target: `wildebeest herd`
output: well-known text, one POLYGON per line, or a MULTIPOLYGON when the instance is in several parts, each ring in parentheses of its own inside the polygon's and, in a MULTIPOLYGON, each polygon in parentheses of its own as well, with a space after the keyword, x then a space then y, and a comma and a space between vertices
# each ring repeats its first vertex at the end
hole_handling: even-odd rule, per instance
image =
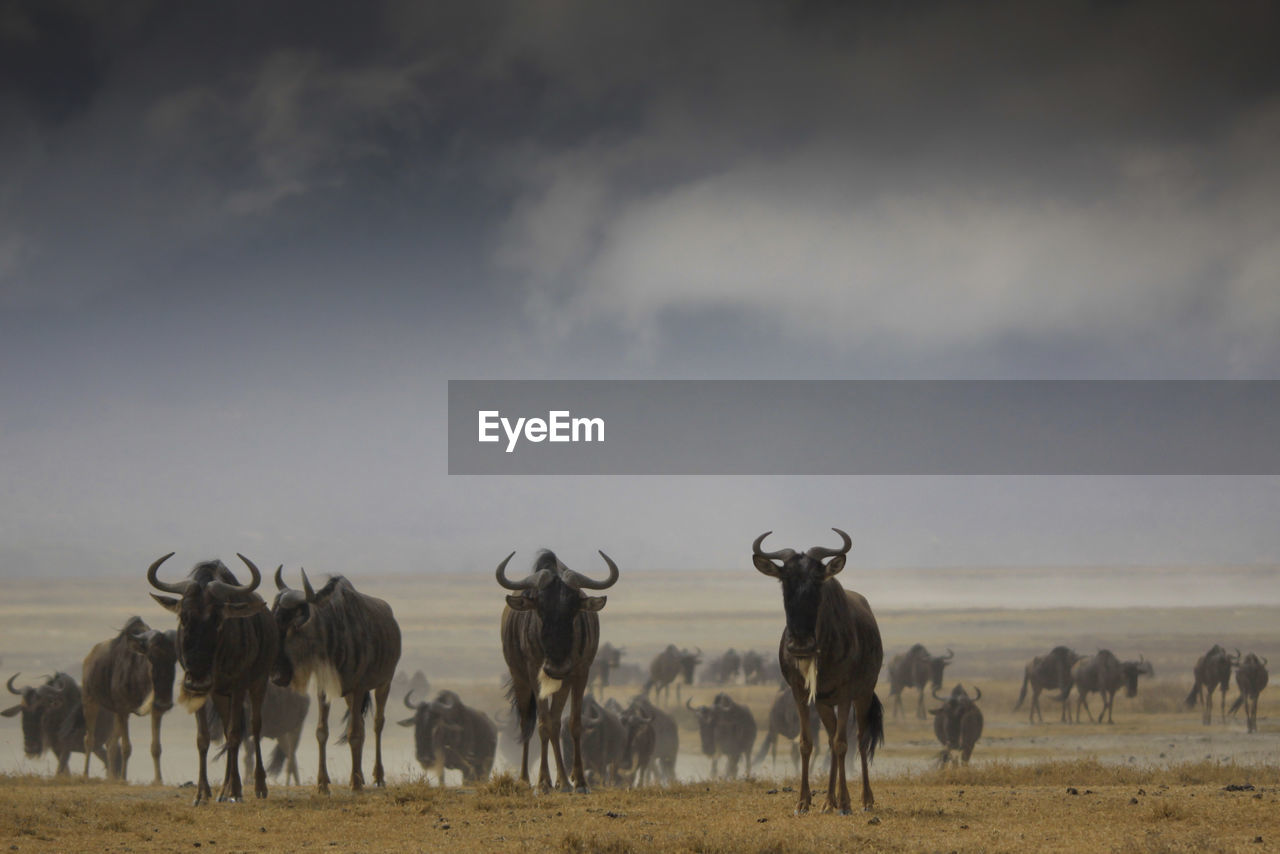
MULTIPOLYGON (((725 686, 779 683, 763 738, 751 710, 724 690, 703 706, 680 696, 703 660, 702 650, 668 646, 651 660, 643 690, 627 704, 597 699, 623 667, 624 648, 601 642, 601 613, 621 572, 603 551, 604 578, 569 570, 551 550, 540 551, 524 578, 506 574, 514 552, 497 564, 496 581, 506 592, 499 631, 512 716, 495 720, 451 690, 403 695, 419 764, 444 784, 446 769, 460 772, 466 785, 485 781, 493 770, 500 729, 514 729, 521 780, 531 785, 530 754, 536 747, 537 790, 589 791, 589 786, 668 784, 675 780, 681 714, 697 724, 699 750, 710 760, 711 776, 749 774, 784 740, 800 778, 797 814, 811 808, 810 772, 819 746, 826 749, 829 766, 824 811, 851 813, 845 759, 850 745, 858 751, 862 808, 874 805, 868 767, 884 736, 885 711, 876 689, 885 658, 881 635, 868 600, 837 582, 852 544, 849 535, 837 529, 841 546, 764 552, 765 532, 752 543, 753 566, 781 584, 783 621, 776 657, 731 649, 703 665, 703 681, 725 686)), ((385 786, 382 738, 386 708, 401 652, 400 628, 388 602, 360 592, 345 576, 332 576, 317 590, 303 570, 300 589, 290 588, 278 567, 272 604, 261 595, 262 572, 241 554, 250 579, 244 583, 218 559, 197 563, 181 581, 162 581, 158 572, 172 552, 151 563, 145 574, 156 603, 177 616, 177 628, 163 631, 136 616, 86 655, 80 684, 64 672, 20 688, 15 673, 5 685, 21 701, 1 713, 21 717, 24 751, 32 758, 51 751, 59 774, 69 773, 70 754, 83 753, 86 778, 96 755, 111 779, 127 779, 131 716, 150 716, 154 783, 161 782, 161 722, 176 700, 196 716, 197 804, 213 798, 205 759, 211 742, 222 740, 225 771, 218 801, 244 799, 238 756, 242 746, 255 797, 267 798, 267 777, 285 771, 287 781, 300 783, 296 754, 313 684, 317 703, 318 790, 330 790, 326 759, 330 701, 341 697, 346 708, 342 738, 351 751, 350 789, 362 789, 366 715, 373 714, 373 785, 385 786), (276 740, 270 763, 263 763, 262 738, 276 740)), ((1145 657, 1123 661, 1106 648, 1087 656, 1061 645, 1027 662, 1016 710, 1030 694, 1030 722, 1044 721, 1039 698, 1047 690, 1065 722, 1112 722, 1115 694, 1137 695, 1139 677, 1155 675, 1145 657), (1088 698, 1098 695, 1096 718, 1088 698)), ((956 684, 948 696, 939 693, 954 651, 934 655, 917 643, 885 667, 894 718, 903 716, 903 691, 914 690, 917 719, 932 717, 941 762, 968 762, 983 731, 980 687, 956 684), (926 708, 926 689, 939 707, 926 708)), ((1222 721, 1232 674, 1240 692, 1229 713, 1244 709, 1247 732, 1257 731, 1257 698, 1267 683, 1267 658, 1215 645, 1196 662, 1187 707, 1202 706, 1204 724, 1212 722, 1215 691, 1222 721)))

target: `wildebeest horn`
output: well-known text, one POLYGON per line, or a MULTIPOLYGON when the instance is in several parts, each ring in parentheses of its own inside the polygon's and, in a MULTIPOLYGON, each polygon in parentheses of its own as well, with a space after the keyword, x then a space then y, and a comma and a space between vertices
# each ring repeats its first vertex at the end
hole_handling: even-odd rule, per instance
POLYGON ((1235 652, 1234 661, 1238 664, 1241 658, 1241 651, 1236 647, 1235 652))
POLYGON ((582 574, 567 568, 562 571, 561 577, 567 584, 578 589, 584 589, 601 590, 610 588, 619 579, 619 571, 616 563, 600 550, 599 553, 608 566, 609 570, 609 578, 604 581, 596 581, 582 574))
POLYGON ((981 697, 981 692, 980 687, 974 686, 975 694, 976 694, 972 701, 977 702, 981 697))
POLYGON ((304 568, 300 568, 300 572, 303 580, 303 589, 308 603, 314 603, 316 599, 315 592, 309 581, 304 568))
POLYGON ((22 691, 15 689, 13 683, 20 674, 19 672, 13 675, 7 682, 6 685, 10 693, 15 695, 22 696, 22 691))
POLYGON ((403 700, 404 704, 408 709, 412 710, 416 710, 417 706, 409 702, 409 699, 412 694, 413 689, 410 689, 405 695, 403 700))
POLYGON ((832 530, 839 535, 840 535, 843 541, 843 546, 839 549, 833 549, 817 546, 808 549, 806 553, 810 558, 819 559, 841 555, 848 553, 852 545, 852 541, 849 535, 843 531, 833 527, 832 530))
POLYGON ((691 696, 686 699, 686 706, 690 711, 694 711, 696 714, 696 710, 692 707, 691 702, 691 696))
MULTIPOLYGON (((766 559, 771 562, 776 560, 786 562, 795 555, 794 549, 787 548, 774 552, 765 552, 761 550, 761 546, 764 539, 772 533, 772 531, 767 531, 759 536, 753 543, 753 556, 766 559)), ((770 575, 774 577, 778 576, 777 567, 774 567, 775 572, 770 572, 757 565, 757 569, 763 574, 770 575)))
POLYGON ((168 559, 173 556, 174 552, 170 552, 153 562, 148 569, 147 574, 148 582, 155 588, 164 592, 184 595, 195 582, 189 579, 175 583, 161 582, 157 576, 158 568, 168 559))
POLYGON ((256 565, 242 554, 237 553, 238 557, 245 563, 251 574, 251 579, 248 584, 242 585, 216 580, 209 582, 206 589, 217 598, 224 599, 232 593, 249 593, 254 591, 259 585, 261 581, 261 574, 256 565))
POLYGON ((278 591, 284 591, 289 589, 284 581, 282 576, 283 564, 281 564, 277 569, 274 576, 276 587, 278 591))
POLYGON ((954 653, 951 648, 947 648, 946 656, 938 657, 942 660, 947 661, 951 661, 954 657, 954 653))
POLYGON ((940 697, 937 692, 936 688, 931 690, 931 694, 933 698, 942 702, 946 702, 947 698, 940 697))
POLYGON ((505 574, 506 566, 515 553, 513 550, 497 567, 495 574, 497 581, 501 587, 508 590, 519 591, 534 588, 542 574, 549 570, 537 570, 519 581, 511 581, 505 574))

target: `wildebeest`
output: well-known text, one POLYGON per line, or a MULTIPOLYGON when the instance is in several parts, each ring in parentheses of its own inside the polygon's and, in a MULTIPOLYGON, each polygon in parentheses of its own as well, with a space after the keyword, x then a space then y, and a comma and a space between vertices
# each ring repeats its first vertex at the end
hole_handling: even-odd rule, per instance
POLYGON ((667 714, 655 706, 643 695, 637 695, 620 716, 626 735, 626 740, 623 752, 625 767, 619 772, 630 785, 646 785, 651 775, 656 773, 660 782, 669 784, 675 781, 675 766, 678 750, 678 730, 675 721, 667 714))
POLYGON ((745 684, 750 685, 763 684, 766 680, 766 666, 764 657, 758 652, 753 650, 747 650, 742 655, 741 667, 745 684))
POLYGON ((599 648, 590 670, 590 676, 588 682, 588 690, 598 681, 601 696, 603 696, 604 688, 608 686, 610 673, 621 666, 621 658, 625 653, 625 648, 615 647, 610 642, 604 642, 599 648))
POLYGON ((1039 703, 1040 692, 1047 690, 1056 690, 1061 693, 1055 699, 1062 704, 1061 721, 1070 722, 1068 700, 1072 685, 1071 669, 1082 656, 1066 646, 1057 646, 1046 655, 1033 658, 1024 668, 1024 679, 1019 697, 1012 710, 1020 708, 1026 697, 1028 686, 1033 690, 1029 713, 1029 721, 1034 724, 1038 718, 1043 724, 1043 717, 1039 703))
POLYGON ((751 776, 751 751, 757 732, 757 726, 749 708, 734 701, 727 693, 718 693, 709 706, 692 707, 691 698, 685 704, 696 716, 699 725, 702 753, 711 759, 710 777, 716 778, 718 761, 722 755, 726 760, 725 777, 736 778, 739 760, 745 760, 745 776, 751 776))
POLYGON ((465 705, 455 692, 442 689, 431 702, 410 703, 411 692, 404 697, 404 705, 415 713, 412 717, 398 722, 400 726, 414 727, 415 756, 425 771, 436 770, 440 786, 444 785, 446 768, 461 771, 464 784, 482 782, 489 777, 495 759, 497 732, 495 725, 483 712, 465 705))
MULTIPOLYGON (((622 781, 622 769, 625 764, 626 731, 621 719, 622 708, 614 699, 602 706, 590 693, 583 697, 581 712, 581 734, 580 739, 584 771, 589 784, 616 786, 622 781)), ((561 746, 566 764, 571 764, 576 756, 571 727, 561 726, 561 746)))
POLYGON ((948 699, 939 697, 936 689, 931 692, 933 697, 943 703, 941 707, 930 712, 934 718, 934 732, 943 748, 938 758, 939 765, 944 765, 951 760, 951 750, 961 751, 961 764, 968 764, 975 745, 981 735, 983 727, 983 716, 976 704, 981 697, 980 689, 975 688, 976 695, 971 699, 961 685, 957 683, 948 699))
MULTIPOLYGON (((302 728, 310 706, 309 697, 268 681, 262 707, 261 739, 274 739, 276 743, 267 764, 267 774, 275 779, 284 770, 286 783, 301 784, 296 752, 300 741, 302 728)), ((212 741, 220 741, 224 727, 214 704, 206 703, 200 713, 208 715, 208 724, 212 741)), ((242 737, 245 741, 245 775, 252 773, 252 756, 247 748, 253 743, 252 735, 248 730, 248 709, 242 717, 242 737)), ((225 745, 214 757, 221 757, 226 749, 225 745)))
POLYGON ((734 648, 730 648, 718 658, 711 661, 704 670, 703 678, 705 682, 723 685, 733 683, 742 669, 742 660, 740 655, 734 648))
POLYGON ((1075 717, 1076 722, 1080 721, 1080 711, 1082 707, 1092 722, 1093 716, 1087 704, 1087 694, 1096 692, 1102 695, 1103 704, 1096 721, 1101 723, 1105 714, 1108 723, 1112 723, 1112 709, 1115 695, 1122 686, 1125 690, 1125 696, 1131 698, 1136 696, 1138 676, 1143 675, 1154 676, 1154 668, 1142 657, 1137 661, 1120 662, 1110 650, 1102 649, 1097 654, 1080 659, 1072 666, 1072 679, 1078 696, 1075 717))
MULTIPOLYGON (((47 749, 57 758, 57 775, 69 774, 70 753, 86 751, 84 716, 80 689, 70 675, 59 672, 51 676, 41 685, 15 688, 14 684, 20 673, 15 673, 6 683, 9 692, 21 698, 19 703, 0 712, 3 717, 13 717, 21 714, 20 722, 23 734, 24 752, 30 759, 39 758, 47 749)), ((105 744, 106 735, 111 725, 111 716, 105 709, 98 712, 97 739, 90 749, 107 765, 108 759, 105 744)))
POLYGON ((701 662, 701 651, 698 647, 693 653, 686 649, 678 649, 675 645, 671 644, 651 661, 649 678, 642 689, 647 697, 654 688, 653 697, 656 701, 659 691, 663 697, 663 702, 669 704, 669 692, 671 683, 675 683, 678 703, 681 695, 681 678, 684 685, 693 685, 694 668, 701 662))
POLYGON ((304 589, 295 591, 284 583, 280 566, 274 575, 278 593, 271 609, 279 635, 279 653, 272 669, 272 679, 278 686, 288 686, 303 694, 311 678, 315 677, 318 708, 316 736, 319 750, 317 782, 319 792, 328 794, 330 779, 327 771, 326 746, 331 698, 343 697, 347 706, 347 729, 345 735, 351 754, 350 788, 355 791, 363 790, 362 750, 365 737, 364 718, 372 698, 374 717, 375 759, 373 769, 374 786, 386 785, 382 756, 382 733, 385 720, 385 706, 401 651, 401 633, 391 608, 384 600, 361 593, 342 575, 331 576, 319 591, 314 590, 304 570, 300 571, 304 589))
POLYGON ((106 710, 115 718, 108 740, 108 778, 127 779, 127 765, 132 751, 128 729, 131 714, 151 715, 151 752, 154 768, 153 784, 162 783, 160 734, 162 717, 173 705, 173 687, 177 663, 176 632, 152 630, 139 616, 132 616, 115 637, 95 645, 84 660, 82 672, 82 698, 85 711, 87 752, 84 767, 84 776, 88 777, 92 744, 103 734, 97 732, 98 709, 106 710))
POLYGON ((760 549, 768 531, 753 542, 753 563, 759 572, 781 580, 786 625, 779 642, 779 661, 785 681, 791 687, 801 725, 801 792, 795 813, 806 814, 812 804, 808 770, 813 741, 806 707, 814 700, 829 738, 830 764, 828 794, 822 811, 837 810, 843 815, 852 812, 844 768, 850 710, 856 715, 862 778, 862 803, 865 810, 874 806, 868 766, 877 745, 884 742, 883 707, 874 690, 883 661, 883 648, 879 629, 868 602, 861 594, 845 590, 834 578, 844 567, 852 542, 847 533, 833 527, 844 543, 840 549, 813 547, 800 554, 789 548, 767 554, 760 549))
POLYGON ((1195 683, 1184 704, 1189 708, 1195 707, 1198 703, 1203 702, 1202 722, 1207 725, 1212 721, 1212 697, 1215 690, 1219 691, 1221 696, 1220 702, 1222 722, 1226 720, 1225 698, 1229 687, 1232 668, 1240 663, 1240 653, 1237 649, 1235 656, 1231 656, 1222 646, 1216 644, 1198 659, 1194 667, 1195 683))
POLYGON ((510 675, 509 698, 520 720, 522 750, 521 781, 528 782, 528 743, 537 722, 541 746, 539 789, 551 790, 548 744, 555 757, 558 787, 565 788, 569 785, 560 743, 561 714, 567 701, 570 705, 570 734, 574 743, 573 782, 578 792, 587 792, 580 737, 582 701, 591 664, 597 651, 600 633, 598 612, 606 605, 607 596, 590 596, 583 591, 610 589, 620 577, 618 567, 604 552, 599 553, 609 568, 609 576, 601 582, 569 569, 548 549, 537 554, 531 574, 518 581, 509 580, 504 571, 514 552, 503 559, 494 573, 500 586, 513 592, 507 595, 500 626, 503 653, 510 675))
POLYGON ((941 690, 944 668, 954 659, 954 654, 949 647, 945 656, 932 656, 923 645, 917 643, 910 648, 907 653, 898 655, 891 660, 888 670, 890 685, 889 695, 893 700, 893 718, 897 720, 903 716, 902 691, 908 687, 918 689, 917 718, 922 719, 926 717, 924 707, 924 694, 926 687, 931 687, 933 691, 941 690))
MULTIPOLYGON (((797 706, 789 687, 784 687, 778 692, 771 707, 767 730, 753 761, 758 765, 764 758, 766 754, 772 753, 772 762, 776 765, 777 742, 780 737, 791 743, 792 761, 799 773, 800 752, 798 742, 801 728, 797 706)), ((820 724, 816 704, 809 703, 810 731, 816 731, 820 724)), ((816 761, 817 752, 816 745, 811 764, 816 761)))
MULTIPOLYGON (((218 800, 237 802, 243 798, 238 758, 246 696, 250 702, 250 731, 254 741, 256 797, 267 797, 266 773, 260 750, 262 708, 269 672, 277 654, 278 634, 264 600, 255 592, 262 578, 256 566, 242 555, 238 555, 250 571, 251 581, 243 586, 219 559, 198 563, 182 582, 160 582, 156 571, 174 553, 170 553, 153 562, 147 572, 148 583, 160 591, 177 594, 179 598, 150 594, 160 605, 178 616, 177 643, 179 661, 185 670, 179 698, 193 714, 211 698, 223 722, 226 742, 226 773, 218 800)), ((196 714, 199 776, 194 804, 202 804, 212 795, 207 775, 207 751, 210 739, 206 716, 196 714)))
POLYGON ((1233 715, 1243 706, 1245 708, 1247 732, 1257 732, 1257 706, 1260 693, 1268 683, 1267 659, 1259 657, 1251 652, 1242 659, 1236 669, 1236 679, 1240 694, 1228 712, 1233 715))

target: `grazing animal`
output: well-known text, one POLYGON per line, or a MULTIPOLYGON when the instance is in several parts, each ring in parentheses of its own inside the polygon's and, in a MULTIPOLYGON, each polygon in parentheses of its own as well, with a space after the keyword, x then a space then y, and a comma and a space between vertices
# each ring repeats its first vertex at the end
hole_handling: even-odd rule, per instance
MULTIPOLYGON (((780 737, 791 742, 792 761, 799 774, 800 751, 798 742, 801 726, 797 707, 789 687, 784 687, 777 694, 770 711, 767 731, 754 758, 754 762, 758 765, 767 754, 772 754, 772 762, 776 767, 777 742, 780 737)), ((808 706, 811 731, 816 731, 821 724, 816 705, 811 702, 808 706)), ((815 744, 815 751, 811 760, 811 767, 817 760, 818 751, 815 744)))
MULTIPOLYGON (((625 762, 626 730, 621 720, 622 708, 613 698, 604 705, 599 704, 591 694, 586 694, 583 699, 581 715, 582 727, 580 739, 584 769, 589 784, 616 786, 622 782, 621 770, 625 762)), ((575 752, 570 726, 563 726, 562 720, 561 746, 566 764, 572 764, 575 752)))
POLYGON ((625 648, 615 647, 610 643, 606 642, 600 646, 591 668, 588 683, 588 691, 594 684, 598 683, 601 697, 609 683, 609 674, 621 667, 621 658, 625 653, 625 648))
POLYGON ((1112 709, 1115 695, 1123 686, 1127 698, 1136 697, 1138 676, 1143 675, 1154 676, 1153 666, 1142 657, 1137 661, 1120 662, 1110 650, 1103 649, 1093 656, 1082 658, 1072 666, 1072 677, 1078 698, 1075 716, 1076 723, 1080 721, 1080 711, 1082 707, 1092 722, 1093 716, 1087 704, 1087 694, 1096 692, 1102 695, 1103 705, 1096 722, 1101 723, 1105 714, 1108 723, 1112 723, 1112 709))
POLYGON ((70 753, 85 751, 87 747, 107 765, 108 760, 105 744, 106 734, 111 724, 111 716, 105 709, 98 712, 96 732, 100 734, 91 746, 86 746, 84 717, 80 690, 73 678, 64 673, 57 672, 40 685, 15 688, 14 684, 20 673, 15 673, 6 683, 9 692, 21 698, 19 703, 0 712, 5 718, 21 715, 20 722, 23 733, 24 751, 29 758, 39 758, 47 749, 57 758, 57 775, 69 774, 70 753))
POLYGON ((363 790, 362 751, 365 738, 364 716, 373 700, 374 710, 375 761, 373 768, 374 786, 386 786, 381 747, 386 702, 401 652, 401 633, 390 606, 384 600, 361 593, 342 575, 332 576, 317 593, 302 569, 303 590, 294 590, 284 583, 280 566, 274 575, 278 592, 272 610, 279 637, 279 652, 272 669, 272 681, 304 694, 311 679, 315 676, 318 710, 316 736, 319 750, 318 791, 328 794, 330 781, 327 769, 326 751, 330 698, 344 698, 347 708, 347 728, 344 736, 351 753, 350 787, 354 791, 363 790))
MULTIPOLYGON (((173 553, 155 560, 146 573, 149 584, 162 592, 177 594, 178 598, 150 594, 160 605, 178 616, 177 642, 178 658, 184 670, 179 699, 194 715, 206 701, 213 700, 223 723, 226 742, 226 772, 218 800, 237 802, 244 798, 237 759, 244 729, 243 718, 246 696, 250 703, 250 733, 253 738, 255 796, 262 799, 267 796, 266 773, 260 750, 262 709, 269 673, 277 654, 278 634, 265 603, 255 591, 261 582, 260 572, 250 560, 238 554, 251 573, 251 581, 243 586, 219 559, 198 563, 182 582, 160 582, 156 571, 173 553)), ((197 715, 198 784, 194 802, 197 806, 212 797, 206 759, 210 738, 206 716, 197 715)))
POLYGON ((1056 690, 1061 693, 1055 699, 1062 704, 1061 721, 1070 723, 1070 712, 1068 706, 1068 700, 1072 685, 1072 667, 1083 657, 1066 646, 1057 646, 1046 655, 1034 657, 1025 667, 1021 692, 1013 710, 1019 709, 1026 697, 1028 686, 1033 690, 1029 713, 1029 721, 1034 724, 1038 718, 1043 724, 1043 717, 1039 703, 1040 693, 1045 690, 1056 690))
MULTIPOLYGON (((284 770, 286 784, 301 785, 296 753, 300 741, 302 728, 310 706, 310 698, 291 689, 278 686, 268 681, 262 708, 261 738, 272 739, 276 742, 267 765, 267 774, 275 779, 284 770)), ((209 716, 208 724, 212 741, 221 741, 223 726, 215 705, 207 703, 201 711, 209 716)), ((248 712, 242 718, 242 736, 245 740, 245 776, 252 773, 252 756, 247 748, 252 742, 252 736, 247 730, 248 712)), ((214 757, 220 758, 226 750, 225 744, 214 757)))
POLYGON ((522 749, 521 780, 528 783, 528 745, 536 721, 541 743, 539 790, 550 791, 549 757, 553 751, 559 788, 570 786, 560 742, 561 714, 567 701, 570 706, 569 732, 573 742, 573 783, 579 793, 587 793, 581 741, 583 699, 590 666, 597 652, 600 632, 598 612, 606 605, 607 596, 590 596, 584 591, 610 589, 620 577, 618 567, 604 552, 599 552, 609 569, 609 576, 601 582, 569 569, 548 549, 537 554, 531 574, 515 582, 504 573, 514 551, 499 564, 495 573, 498 584, 508 591, 500 625, 503 654, 510 674, 509 698, 520 720, 522 749))
POLYGON ((838 810, 842 814, 852 813, 845 773, 848 726, 851 711, 856 716, 858 749, 861 761, 863 809, 870 809, 874 803, 868 767, 877 745, 884 742, 883 705, 874 690, 883 661, 883 645, 876 620, 866 599, 860 594, 845 590, 835 578, 845 565, 852 542, 846 532, 832 528, 844 540, 840 550, 814 546, 802 554, 790 549, 767 553, 760 550, 768 531, 753 542, 753 563, 758 571, 781 581, 786 626, 779 641, 779 663, 785 680, 791 688, 801 723, 801 791, 795 813, 806 814, 811 806, 809 763, 812 750, 812 737, 807 708, 814 701, 829 739, 830 765, 827 798, 822 811, 838 810))
POLYGON ((1268 683, 1267 659, 1259 657, 1251 652, 1237 665, 1236 680, 1240 693, 1228 712, 1234 716, 1243 705, 1246 715, 1247 733, 1257 732, 1257 706, 1260 693, 1268 683))
POLYGON ((922 644, 914 644, 907 653, 896 656, 891 660, 888 670, 890 685, 889 695, 893 700, 893 718, 898 721, 903 715, 902 691, 907 687, 919 689, 916 715, 918 719, 925 719, 924 694, 926 687, 931 687, 933 691, 941 690, 944 668, 954 659, 954 654, 949 647, 945 656, 932 656, 922 644))
POLYGON ((440 786, 444 785, 446 768, 461 771, 464 784, 478 783, 487 779, 492 769, 496 752, 497 730, 493 722, 483 712, 465 705, 456 693, 442 689, 431 702, 410 703, 411 692, 404 696, 404 705, 414 712, 413 717, 397 722, 402 726, 414 728, 415 756, 425 771, 436 770, 440 786))
POLYGON ((936 689, 931 692, 934 698, 943 702, 941 707, 930 712, 933 716, 935 735, 943 746, 938 758, 939 765, 944 765, 952 760, 951 751, 958 750, 961 754, 960 763, 967 765, 976 743, 981 735, 983 727, 983 716, 976 704, 981 696, 981 690, 975 688, 976 695, 971 699, 961 685, 957 683, 948 699, 939 697, 936 689))
POLYGON ((745 684, 750 685, 763 684, 766 680, 766 666, 764 657, 758 652, 751 650, 742 653, 742 661, 741 666, 745 684))
POLYGON ((694 707, 688 699, 685 705, 695 714, 699 725, 702 753, 711 759, 710 775, 714 779, 717 775, 718 759, 723 756, 726 760, 725 776, 731 779, 736 777, 740 759, 745 760, 747 777, 751 772, 751 751, 757 732, 757 726, 749 709, 733 700, 727 693, 716 694, 711 705, 694 707))
POLYGON ((735 649, 730 648, 722 656, 710 662, 704 671, 703 678, 705 682, 723 685, 735 682, 742 669, 742 657, 735 649))
POLYGON ((656 775, 661 783, 669 784, 675 782, 675 766, 678 750, 678 729, 674 719, 651 703, 644 695, 637 695, 621 715, 621 721, 626 732, 626 740, 623 753, 626 767, 619 771, 627 785, 646 785, 652 775, 656 775))
POLYGON ((643 689, 647 697, 654 688, 654 699, 661 692, 664 704, 669 704, 669 693, 672 682, 676 685, 677 704, 680 700, 681 678, 684 685, 693 685, 694 668, 701 662, 701 651, 698 647, 692 654, 688 649, 679 649, 673 645, 669 646, 655 657, 650 664, 650 676, 643 689))
POLYGON ((1221 720, 1225 724, 1226 718, 1225 699, 1229 686, 1232 669, 1240 663, 1240 653, 1237 648, 1235 656, 1231 656, 1222 646, 1216 644, 1198 659, 1194 667, 1195 684, 1184 702, 1188 708, 1193 708, 1199 703, 1203 703, 1202 723, 1208 725, 1212 720, 1212 697, 1216 689, 1220 693, 1221 720))
POLYGON ((95 645, 83 661, 82 692, 86 723, 86 750, 84 776, 88 777, 92 744, 97 743, 96 723, 99 709, 107 710, 115 719, 109 738, 107 771, 110 779, 127 779, 127 766, 132 750, 128 729, 130 714, 151 715, 151 752, 154 768, 153 784, 162 784, 160 757, 162 750, 160 736, 162 717, 173 705, 173 688, 177 663, 176 632, 152 630, 139 616, 130 618, 115 637, 95 645))

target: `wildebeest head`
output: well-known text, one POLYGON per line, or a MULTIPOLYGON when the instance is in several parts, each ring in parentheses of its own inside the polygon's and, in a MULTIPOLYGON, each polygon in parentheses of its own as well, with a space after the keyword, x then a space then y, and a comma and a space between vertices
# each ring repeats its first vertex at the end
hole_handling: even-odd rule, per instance
POLYGON ((695 716, 698 723, 703 753, 709 756, 715 754, 715 728, 718 709, 716 704, 693 707, 690 697, 686 701, 686 706, 695 716))
POLYGON ((758 571, 781 581, 788 639, 787 652, 799 659, 814 658, 819 652, 816 630, 823 585, 844 568, 847 554, 852 544, 851 538, 843 531, 832 528, 843 540, 842 548, 834 549, 815 546, 800 554, 790 548, 768 553, 761 551, 762 542, 771 532, 760 535, 753 543, 753 562, 758 571))
POLYGON ((283 687, 293 686, 297 691, 305 691, 310 675, 298 672, 294 663, 309 661, 323 656, 323 650, 317 648, 317 640, 306 628, 314 617, 315 609, 323 604, 331 595, 336 586, 333 579, 318 592, 313 588, 304 569, 300 569, 303 585, 301 590, 289 588, 284 582, 282 574, 283 567, 279 566, 273 575, 278 593, 270 609, 279 633, 277 655, 272 667, 271 678, 274 683, 283 687))
POLYGON ((125 628, 130 649, 148 660, 151 670, 152 697, 151 707, 162 712, 173 707, 173 689, 178 656, 175 630, 161 631, 152 629, 141 619, 135 618, 125 628))
POLYGON ((941 690, 945 667, 954 659, 954 652, 948 647, 946 656, 933 656, 928 660, 931 688, 934 692, 941 690))
POLYGON ((37 687, 27 686, 20 689, 14 687, 14 683, 20 674, 16 672, 6 683, 9 692, 22 698, 19 703, 0 712, 5 717, 12 717, 21 713, 21 725, 23 733, 24 751, 29 758, 37 758, 44 750, 45 719, 61 717, 65 706, 71 700, 58 677, 63 674, 56 674, 48 678, 45 683, 37 687))
POLYGON ((266 611, 266 604, 254 592, 261 580, 260 571, 247 557, 237 554, 251 572, 251 581, 243 586, 220 560, 205 561, 197 564, 185 580, 174 583, 160 581, 157 576, 158 569, 173 553, 171 552, 155 561, 147 570, 147 579, 152 586, 164 592, 176 594, 179 598, 150 594, 160 605, 178 616, 177 644, 178 658, 185 672, 182 688, 185 697, 197 700, 206 696, 213 686, 213 665, 219 631, 224 621, 248 617, 266 611))
POLYGON ((1138 688, 1138 679, 1140 675, 1154 676, 1154 669, 1151 663, 1146 661, 1144 657, 1140 655, 1139 661, 1127 661, 1122 663, 1123 682, 1125 690, 1125 697, 1132 698, 1136 696, 1138 688))
POLYGON ((692 685, 696 666, 702 662, 700 647, 695 647, 695 651, 691 652, 686 649, 679 651, 679 658, 680 674, 683 678, 686 685, 692 685))
POLYGON ((433 767, 444 762, 446 744, 456 744, 460 739, 464 724, 462 720, 463 704, 456 693, 442 689, 433 701, 414 704, 410 702, 412 691, 406 694, 403 701, 405 706, 414 712, 414 716, 398 722, 400 726, 414 727, 416 758, 423 767, 433 767))
POLYGON ((532 574, 515 582, 506 576, 505 569, 514 551, 497 566, 496 577, 501 587, 515 592, 505 598, 512 611, 535 611, 539 618, 539 638, 544 658, 542 668, 548 679, 565 679, 578 663, 578 645, 582 640, 575 628, 577 615, 582 612, 599 612, 605 605, 608 597, 587 595, 584 591, 609 589, 619 578, 619 568, 605 553, 599 552, 609 569, 608 579, 598 581, 569 569, 550 550, 543 550, 537 556, 532 574))

